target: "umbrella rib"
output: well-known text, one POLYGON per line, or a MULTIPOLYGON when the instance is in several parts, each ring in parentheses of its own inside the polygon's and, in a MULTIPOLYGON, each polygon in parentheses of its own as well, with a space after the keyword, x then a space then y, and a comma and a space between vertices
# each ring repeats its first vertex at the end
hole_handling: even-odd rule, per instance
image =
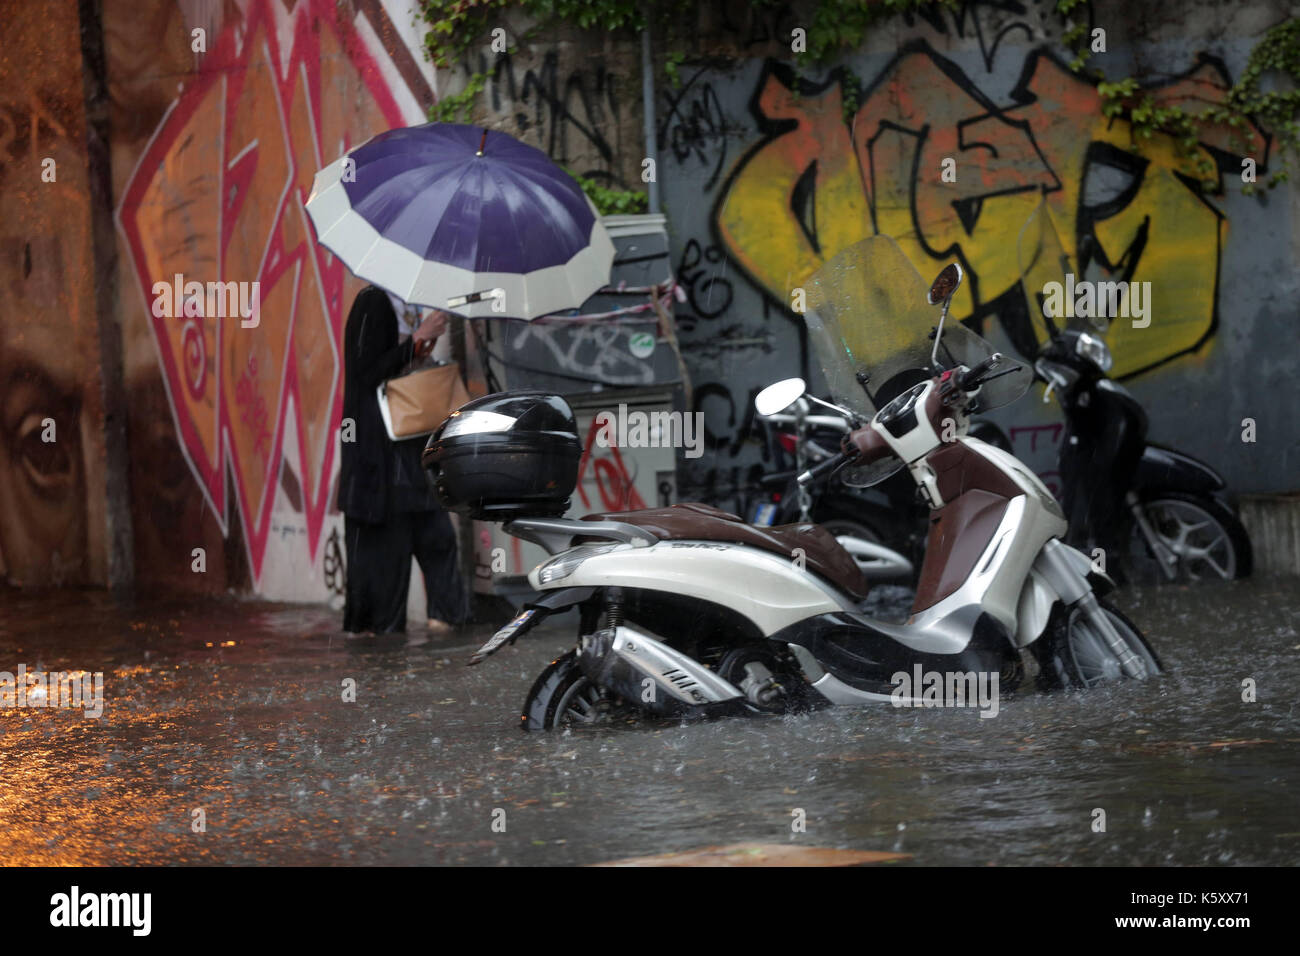
MULTIPOLYGON (((437 217, 429 216, 433 223, 433 228, 423 235, 422 239, 414 240, 416 248, 411 248, 412 252, 419 255, 421 259, 427 259, 431 242, 438 225, 442 220, 451 204, 459 187, 459 181, 457 187, 448 194, 437 217)), ((389 220, 386 224, 386 229, 393 229, 408 216, 418 216, 426 214, 424 210, 417 210, 414 202, 408 202, 406 206, 389 220)), ((415 193, 417 197, 423 193, 427 193, 430 187, 437 184, 431 180, 419 191, 415 193)))
MULTIPOLYGON (((519 254, 520 264, 518 275, 523 288, 526 307, 529 296, 525 256, 527 251, 522 240, 527 233, 519 228, 519 224, 516 220, 514 208, 507 202, 505 208, 513 228, 516 246, 519 254)), ((485 172, 505 198, 506 192, 501 181, 496 174, 497 170, 493 167, 488 167, 485 172)))
MULTIPOLYGON (((535 221, 545 225, 557 246, 563 249, 565 236, 558 231, 549 210, 545 207, 545 203, 539 200, 537 193, 541 191, 537 184, 526 178, 521 178, 518 183, 519 191, 531 206, 536 217, 535 221)), ((517 229, 515 234, 521 237, 520 248, 521 253, 527 252, 522 240, 525 233, 517 229)), ((510 210, 512 222, 514 219, 513 210, 510 210)), ((501 182, 494 178, 500 188, 501 182)), ((542 191, 543 196, 547 195, 542 191)))
POLYGON ((414 174, 424 174, 435 178, 441 174, 441 167, 454 167, 456 161, 450 158, 444 161, 436 161, 418 165, 404 165, 394 173, 385 173, 384 168, 399 160, 409 164, 410 156, 390 154, 358 166, 356 173, 358 183, 362 178, 362 174, 384 173, 383 177, 378 183, 370 188, 358 187, 359 192, 363 191, 361 199, 369 197, 375 190, 384 188, 404 177, 414 174))
MULTIPOLYGON (((444 209, 444 217, 454 204, 456 196, 461 195, 465 180, 474 169, 473 163, 467 163, 463 169, 451 192, 451 198, 444 209)), ((433 244, 445 222, 445 218, 440 218, 429 235, 422 258, 428 261, 442 262, 441 259, 431 259, 433 244)), ((468 271, 477 272, 477 254, 479 241, 481 234, 481 214, 482 198, 480 194, 480 212, 479 219, 480 230, 473 235, 473 248, 469 257, 469 267, 468 271)), ((455 264, 443 262, 442 264, 455 264)))
MULTIPOLYGON (((565 244, 559 241, 564 238, 557 230, 548 210, 544 208, 544 200, 549 199, 562 207, 568 216, 568 211, 559 201, 545 192, 541 185, 530 179, 522 179, 521 184, 527 188, 520 190, 535 210, 541 207, 542 220, 547 224, 556 243, 562 247, 565 244)), ((573 303, 572 308, 580 307, 579 292, 574 286, 574 276, 567 266, 574 258, 591 245, 591 234, 599 218, 592 212, 583 194, 584 208, 592 217, 592 222, 582 241, 582 245, 562 262, 555 264, 560 267, 564 282, 568 290, 567 299, 573 303)), ((524 234, 516 230, 518 235, 524 234)), ((579 224, 574 220, 574 226, 579 224)), ((514 217, 511 210, 512 222, 514 217)))

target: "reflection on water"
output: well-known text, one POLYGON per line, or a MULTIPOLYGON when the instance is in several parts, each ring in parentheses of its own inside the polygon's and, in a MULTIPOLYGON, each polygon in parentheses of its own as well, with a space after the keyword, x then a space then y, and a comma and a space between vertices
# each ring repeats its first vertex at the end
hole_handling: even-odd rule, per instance
POLYGON ((996 719, 980 719, 976 710, 832 710, 800 717, 527 736, 516 730, 518 707, 534 676, 569 637, 554 628, 470 670, 461 663, 483 633, 422 645, 360 643, 337 633, 337 616, 321 609, 234 602, 116 607, 102 594, 0 595, 0 671, 30 668, 104 673, 105 714, 98 722, 71 710, 0 710, 0 864, 201 863, 584 863, 723 843, 790 841, 793 809, 807 813, 806 844, 912 852, 915 863, 1294 864, 1299 860, 1300 722, 1300 587, 1285 578, 1121 594, 1118 601, 1147 632, 1171 673, 1153 684, 1005 700, 996 719), (1258 703, 1242 703, 1242 681, 1257 683, 1258 703), (1094 809, 1106 813, 1106 833, 1093 833, 1094 809), (355 681, 355 703, 344 702, 346 681, 355 681))

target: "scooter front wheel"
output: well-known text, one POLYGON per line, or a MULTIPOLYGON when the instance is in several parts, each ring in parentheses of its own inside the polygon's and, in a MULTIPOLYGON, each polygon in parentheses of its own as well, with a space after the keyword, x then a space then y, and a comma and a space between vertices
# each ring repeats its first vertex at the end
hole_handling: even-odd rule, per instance
MULTIPOLYGON (((1054 613, 1048 636, 1039 657, 1042 670, 1040 680, 1049 687, 1089 688, 1101 683, 1125 678, 1121 662, 1109 648, 1100 630, 1080 607, 1068 608, 1059 605, 1054 613)), ((1099 605, 1132 655, 1143 664, 1148 676, 1158 675, 1163 670, 1157 656, 1138 627, 1121 612, 1107 602, 1099 601, 1099 605)))

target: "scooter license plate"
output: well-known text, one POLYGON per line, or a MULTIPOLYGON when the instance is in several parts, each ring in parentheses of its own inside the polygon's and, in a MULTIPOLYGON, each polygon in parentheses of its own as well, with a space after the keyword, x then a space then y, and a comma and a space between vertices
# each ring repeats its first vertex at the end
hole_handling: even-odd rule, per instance
POLYGON ((755 506, 752 519, 751 524, 758 526, 767 527, 773 525, 776 515, 777 507, 775 503, 760 503, 755 506))
POLYGON ((469 661, 470 665, 478 663, 495 652, 515 635, 537 612, 537 608, 530 608, 522 611, 506 625, 498 631, 472 655, 469 661))

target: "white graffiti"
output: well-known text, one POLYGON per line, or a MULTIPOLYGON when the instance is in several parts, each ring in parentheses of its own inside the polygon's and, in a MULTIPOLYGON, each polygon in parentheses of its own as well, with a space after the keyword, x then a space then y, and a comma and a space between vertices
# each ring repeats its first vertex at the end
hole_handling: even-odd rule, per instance
POLYGON ((594 325, 568 328, 531 323, 522 326, 510 346, 517 354, 526 349, 545 349, 558 368, 569 374, 587 376, 608 384, 627 385, 650 384, 654 382, 654 366, 630 353, 628 346, 628 332, 617 327, 594 325))

